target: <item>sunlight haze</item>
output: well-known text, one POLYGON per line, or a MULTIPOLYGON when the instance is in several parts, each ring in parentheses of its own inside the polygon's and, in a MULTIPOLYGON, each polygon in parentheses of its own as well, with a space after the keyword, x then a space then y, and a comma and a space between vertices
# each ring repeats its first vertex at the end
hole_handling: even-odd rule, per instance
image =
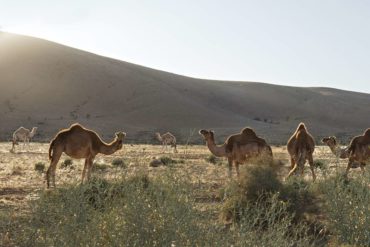
POLYGON ((253 81, 304 87, 330 87, 354 91, 370 93, 370 30, 368 26, 370 22, 370 3, 366 1, 208 1, 74 1, 0 1, 0 30, 13 33, 28 35, 45 39, 98 54, 165 71, 198 78, 225 80, 253 81))

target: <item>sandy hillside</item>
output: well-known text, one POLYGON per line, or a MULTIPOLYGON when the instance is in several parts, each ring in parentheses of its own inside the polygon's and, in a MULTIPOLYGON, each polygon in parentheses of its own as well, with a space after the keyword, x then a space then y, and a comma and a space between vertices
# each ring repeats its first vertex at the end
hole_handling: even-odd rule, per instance
MULTIPOLYGON (((370 124, 370 95, 327 88, 303 88, 280 86, 262 83, 201 80, 168 73, 104 57, 43 40, 0 32, 0 139, 9 140, 13 130, 22 125, 26 127, 39 126, 39 132, 34 140, 47 141, 61 128, 67 127, 74 122, 79 122, 99 132, 106 141, 118 130, 127 131, 128 142, 152 142, 155 131, 173 131, 183 143, 192 135, 193 131, 202 128, 213 128, 219 140, 247 125, 256 129, 258 133, 272 143, 284 143, 300 121, 304 121, 317 139, 325 135, 337 135, 346 143, 352 135, 361 133, 370 124)), ((196 133, 189 142, 201 142, 196 133)))

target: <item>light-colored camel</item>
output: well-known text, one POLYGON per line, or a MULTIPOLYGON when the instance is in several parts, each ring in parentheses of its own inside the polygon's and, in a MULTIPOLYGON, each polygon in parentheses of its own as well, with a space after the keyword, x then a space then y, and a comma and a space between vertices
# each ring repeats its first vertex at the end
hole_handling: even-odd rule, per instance
POLYGON ((162 150, 163 149, 167 150, 167 145, 170 145, 174 148, 174 152, 177 153, 176 138, 174 135, 169 132, 166 133, 162 135, 158 132, 155 133, 157 139, 161 142, 162 146, 162 150))
MULTIPOLYGON (((336 140, 335 136, 331 136, 329 137, 324 137, 321 141, 329 147, 332 152, 336 157, 341 159, 345 159, 349 158, 349 152, 348 147, 342 148, 338 145, 336 140)), ((361 168, 361 166, 362 165, 357 162, 353 162, 351 168, 356 168, 360 166, 361 168)))
POLYGON ((18 145, 18 140, 23 141, 23 145, 25 146, 26 142, 29 146, 29 143, 32 137, 36 134, 37 128, 38 127, 33 127, 31 131, 30 130, 23 127, 19 127, 13 134, 12 143, 12 147, 11 152, 14 152, 15 146, 16 145, 18 145))
POLYGON ((307 130, 304 123, 300 123, 294 133, 290 138, 287 143, 287 149, 290 156, 291 165, 291 169, 287 177, 289 177, 299 169, 302 177, 304 170, 304 165, 307 159, 308 160, 312 174, 313 179, 315 182, 316 176, 314 171, 313 160, 313 154, 315 146, 314 138, 310 134, 307 130))
POLYGON ((235 166, 238 177, 239 175, 239 165, 248 161, 252 161, 253 159, 260 158, 266 159, 267 162, 271 162, 273 157, 272 156, 272 151, 270 146, 266 144, 264 145, 252 140, 245 144, 241 145, 232 139, 228 138, 229 142, 219 146, 215 144, 214 132, 210 130, 203 130, 205 129, 199 131, 199 134, 202 135, 205 141, 208 148, 212 154, 218 157, 226 157, 228 160, 228 174, 231 178, 233 163, 235 166), (230 141, 232 144, 232 149, 229 151, 227 151, 227 146, 231 146, 230 141))
POLYGON ((336 157, 341 159, 345 159, 349 157, 349 152, 347 148, 341 148, 337 143, 335 136, 332 136, 328 137, 324 137, 321 141, 329 147, 331 151, 336 157))
POLYGON ((55 187, 55 171, 59 160, 63 152, 69 156, 76 159, 80 159, 84 158, 85 162, 82 174, 82 184, 84 181, 86 171, 87 173, 87 180, 90 180, 91 170, 95 156, 99 153, 109 155, 121 149, 123 145, 123 140, 126 135, 124 132, 119 132, 115 133, 115 139, 109 144, 103 142, 97 133, 91 130, 85 128, 77 123, 70 126, 70 128, 59 131, 55 137, 50 143, 49 152, 50 165, 47 171, 46 175, 47 187, 49 188, 51 175, 52 177, 53 186, 55 187))
POLYGON ((364 167, 368 164, 370 163, 370 128, 366 130, 365 130, 364 134, 359 136, 354 137, 351 141, 349 147, 348 145, 349 157, 349 161, 346 170, 345 174, 347 177, 350 168, 352 167, 355 162, 359 162, 360 163, 360 167, 363 172, 365 171, 364 167))

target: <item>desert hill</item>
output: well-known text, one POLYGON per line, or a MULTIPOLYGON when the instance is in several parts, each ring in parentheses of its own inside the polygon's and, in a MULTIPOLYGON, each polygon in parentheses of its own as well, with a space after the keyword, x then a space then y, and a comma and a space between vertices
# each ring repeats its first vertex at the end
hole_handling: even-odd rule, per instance
POLYGON ((0 32, 0 140, 10 140, 12 131, 21 126, 27 127, 38 126, 39 132, 35 139, 42 141, 49 141, 59 129, 69 126, 72 122, 78 122, 96 130, 108 141, 117 130, 127 131, 128 142, 152 142, 155 131, 170 131, 176 134, 180 142, 185 142, 189 137, 191 142, 202 142, 196 131, 201 128, 210 128, 215 130, 219 139, 246 126, 251 126, 263 137, 273 143, 284 143, 300 121, 305 122, 311 132, 317 139, 324 135, 338 135, 344 143, 352 136, 362 133, 364 129, 370 127, 370 94, 360 93, 327 88, 305 88, 281 86, 263 83, 207 80, 196 79, 156 70, 101 56, 40 39, 0 32))

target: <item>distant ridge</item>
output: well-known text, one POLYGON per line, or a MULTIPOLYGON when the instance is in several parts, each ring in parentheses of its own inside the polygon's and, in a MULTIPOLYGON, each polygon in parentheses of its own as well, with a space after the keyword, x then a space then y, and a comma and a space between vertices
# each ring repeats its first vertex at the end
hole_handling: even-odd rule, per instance
POLYGON ((338 135, 345 143, 352 136, 362 133, 364 129, 370 127, 370 94, 353 92, 329 88, 305 88, 282 86, 264 83, 208 80, 197 79, 156 70, 101 56, 40 39, 0 32, 0 139, 9 140, 13 131, 21 125, 27 127, 38 126, 40 131, 35 139, 49 141, 59 129, 67 127, 74 122, 78 122, 96 130, 108 139, 118 130, 125 130, 129 142, 154 142, 154 131, 170 131, 176 134, 180 143, 190 138, 191 142, 202 142, 196 130, 203 128, 213 128, 220 139, 247 126, 254 128, 260 136, 272 143, 285 143, 300 121, 304 122, 309 130, 317 139, 324 135, 338 135))

